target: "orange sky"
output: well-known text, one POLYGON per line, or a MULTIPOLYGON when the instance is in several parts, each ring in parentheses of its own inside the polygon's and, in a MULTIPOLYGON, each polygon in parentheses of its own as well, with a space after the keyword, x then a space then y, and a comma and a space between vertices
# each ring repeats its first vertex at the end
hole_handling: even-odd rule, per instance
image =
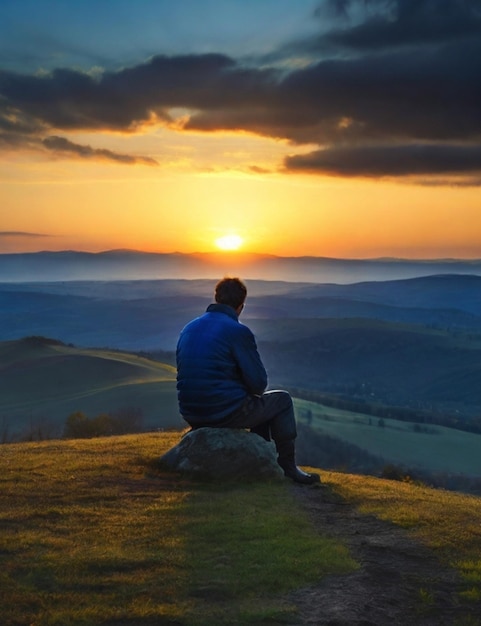
MULTIPOLYGON (((1 163, 1 231, 18 233, 0 238, 1 252, 74 249, 93 251, 122 248, 164 252, 201 252, 215 250, 215 239, 227 234, 236 234, 243 238, 243 250, 289 256, 308 255, 359 258, 385 256, 428 258, 451 257, 481 257, 481 193, 474 187, 433 186, 374 179, 353 179, 277 172, 282 155, 292 153, 292 148, 283 142, 244 136, 193 136, 165 131, 156 148, 167 144, 171 155, 161 167, 135 166, 68 160, 51 161, 31 155, 3 155, 1 163), (253 158, 267 173, 248 171, 253 158)), ((153 139, 150 135, 127 139, 130 149, 142 153, 153 139)), ((110 136, 104 136, 102 145, 109 145, 110 136)), ((122 140, 114 136, 111 145, 115 146, 122 140)))
POLYGON ((216 240, 229 234, 242 238, 244 251, 290 256, 445 258, 481 258, 481 161, 480 92, 472 87, 479 78, 478 60, 481 56, 481 12, 475 3, 446 2, 435 9, 428 0, 412 3, 353 0, 349 2, 276 0, 204 2, 185 0, 181 6, 171 0, 147 0, 122 3, 123 11, 112 20, 113 1, 51 4, 49 0, 1 3, 0 9, 0 253, 74 249, 94 252, 120 248, 162 252, 207 252, 216 249, 216 240))

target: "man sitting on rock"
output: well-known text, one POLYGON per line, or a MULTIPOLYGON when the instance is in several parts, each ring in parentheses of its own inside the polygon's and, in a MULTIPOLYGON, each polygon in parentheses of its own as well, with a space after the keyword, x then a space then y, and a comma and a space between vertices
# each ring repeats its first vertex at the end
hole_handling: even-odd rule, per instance
POLYGON ((204 314, 187 324, 181 332, 177 346, 177 388, 180 412, 185 420, 194 428, 206 427, 248 429, 268 440, 273 439, 278 455, 278 462, 286 476, 299 483, 310 484, 321 481, 319 475, 304 472, 296 465, 295 452, 296 425, 292 399, 288 392, 280 390, 267 391, 267 373, 259 355, 254 335, 247 326, 240 323, 238 318, 244 307, 247 291, 242 281, 237 278, 224 278, 215 287, 215 302, 209 306, 204 314))

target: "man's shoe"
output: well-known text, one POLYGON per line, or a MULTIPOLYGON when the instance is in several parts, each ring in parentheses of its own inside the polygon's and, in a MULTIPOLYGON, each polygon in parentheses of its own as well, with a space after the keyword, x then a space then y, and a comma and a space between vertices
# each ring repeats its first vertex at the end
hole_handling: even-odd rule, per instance
POLYGON ((295 466, 294 468, 285 470, 284 473, 286 477, 291 478, 295 482, 308 485, 311 484, 320 483, 320 476, 317 474, 303 472, 299 467, 295 466))

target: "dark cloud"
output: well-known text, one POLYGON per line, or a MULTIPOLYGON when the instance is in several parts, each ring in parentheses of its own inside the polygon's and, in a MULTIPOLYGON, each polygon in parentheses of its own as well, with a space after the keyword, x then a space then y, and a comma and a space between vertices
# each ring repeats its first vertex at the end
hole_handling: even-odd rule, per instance
POLYGON ((129 155, 121 154, 104 149, 95 149, 89 146, 85 146, 74 143, 62 137, 56 136, 50 136, 42 140, 42 144, 49 150, 57 154, 67 154, 82 158, 90 159, 93 158, 100 160, 108 160, 126 164, 133 164, 138 163, 150 165, 158 165, 157 161, 148 157, 138 157, 129 155))
POLYGON ((171 121, 169 109, 173 107, 214 108, 221 97, 223 104, 236 102, 239 96, 238 90, 245 95, 251 90, 253 98, 258 98, 263 86, 263 73, 242 69, 226 72, 227 68, 234 68, 235 63, 224 55, 208 55, 177 57, 156 57, 143 64, 116 72, 106 72, 97 78, 78 71, 59 69, 46 76, 28 76, 0 71, 0 91, 12 112, 18 110, 37 122, 53 128, 67 130, 87 129, 132 131, 154 115, 165 122, 171 121))
POLYGON ((47 75, 33 76, 4 71, 0 73, 0 143, 9 146, 33 146, 38 140, 49 150, 71 156, 107 159, 123 163, 156 164, 150 157, 135 157, 78 145, 63 137, 50 135, 49 130, 67 131, 86 130, 135 132, 139 127, 154 120, 162 124, 174 123, 170 110, 181 107, 210 111, 244 105, 250 101, 254 106, 266 88, 268 72, 237 67, 234 61, 222 55, 209 54, 200 56, 155 57, 146 63, 116 72, 106 72, 97 78, 78 71, 59 69, 47 75))
POLYGON ((384 146, 338 147, 315 151, 305 155, 299 155, 288 157, 285 163, 287 170, 339 176, 369 176, 373 177, 392 176, 396 177, 403 176, 450 175, 467 174, 481 172, 481 146, 421 145, 384 146))
MULTIPOLYGON (((139 163, 151 165, 157 165, 156 161, 150 157, 125 155, 104 149, 93 149, 89 146, 83 146, 72 142, 63 137, 55 136, 42 137, 54 125, 49 118, 49 106, 45 103, 45 115, 31 115, 32 104, 27 106, 22 102, 22 98, 14 99, 3 98, 0 102, 0 148, 11 149, 21 149, 38 150, 42 148, 56 154, 72 157, 108 160, 120 163, 129 164, 139 163)), ((62 99, 60 96, 60 101, 53 104, 54 108, 61 106, 62 99)), ((10 87, 15 83, 13 74, 10 78, 10 87)), ((4 80, 7 73, 3 73, 4 80)), ((27 90, 24 97, 26 99, 27 90)))
POLYGON ((324 21, 318 39, 291 44, 290 54, 308 49, 318 56, 305 67, 247 67, 222 54, 157 56, 142 64, 93 76, 61 68, 47 75, 30 76, 6 71, 0 72, 0 141, 5 145, 36 145, 55 154, 79 158, 106 159, 121 163, 154 163, 149 157, 136 157, 78 145, 60 135, 69 131, 108 131, 135 132, 147 124, 173 125, 180 130, 211 132, 221 130, 246 131, 265 136, 290 140, 293 144, 314 144, 320 147, 309 155, 287 158, 285 165, 288 170, 320 172, 349 176, 403 176, 413 174, 439 176, 453 172, 478 181, 481 122, 481 0, 338 0, 321 5, 337 17, 328 21, 319 11, 315 19, 324 21), (182 113, 186 115, 185 123, 174 119, 182 113))
POLYGON ((0 238, 9 238, 13 237, 26 238, 40 238, 49 237, 52 235, 45 234, 28 232, 20 231, 0 231, 0 238))
MULTIPOLYGON (((315 45, 315 40, 323 50, 328 46, 338 46, 358 50, 368 50, 410 45, 419 45, 423 46, 442 43, 463 38, 478 37, 481 33, 481 0, 332 0, 328 4, 335 14, 345 16, 347 24, 311 41, 311 45, 315 45), (364 17, 361 21, 353 23, 347 19, 355 11, 364 17)), ((320 8, 317 15, 322 17, 323 12, 320 8)))
POLYGON ((481 137, 481 85, 478 79, 481 74, 481 42, 420 56, 412 52, 400 52, 382 56, 372 55, 350 60, 337 59, 319 62, 305 69, 293 71, 275 84, 264 85, 256 100, 243 97, 241 86, 237 91, 238 101, 228 103, 222 100, 222 93, 218 93, 218 106, 214 109, 205 109, 193 115, 186 128, 207 131, 222 129, 243 129, 269 136, 287 138, 296 143, 345 143, 400 141, 440 141, 453 140, 478 141, 481 137))

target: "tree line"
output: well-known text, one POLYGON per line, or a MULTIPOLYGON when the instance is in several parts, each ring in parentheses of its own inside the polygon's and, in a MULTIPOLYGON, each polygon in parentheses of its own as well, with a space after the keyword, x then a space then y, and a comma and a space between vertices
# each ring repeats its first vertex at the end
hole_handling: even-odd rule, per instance
POLYGON ((137 408, 133 408, 118 409, 114 412, 100 414, 94 417, 89 417, 80 411, 75 412, 69 415, 65 423, 63 434, 64 438, 72 439, 79 438, 90 438, 126 434, 137 433, 143 431, 143 417, 142 410, 137 408))
POLYGON ((15 441, 41 441, 59 438, 90 438, 144 432, 144 419, 142 409, 135 407, 125 407, 117 410, 99 414, 90 418, 81 411, 75 411, 67 417, 63 425, 52 419, 41 415, 33 416, 29 419, 22 432, 11 435, 10 421, 7 416, 0 416, 0 444, 6 444, 15 441))

